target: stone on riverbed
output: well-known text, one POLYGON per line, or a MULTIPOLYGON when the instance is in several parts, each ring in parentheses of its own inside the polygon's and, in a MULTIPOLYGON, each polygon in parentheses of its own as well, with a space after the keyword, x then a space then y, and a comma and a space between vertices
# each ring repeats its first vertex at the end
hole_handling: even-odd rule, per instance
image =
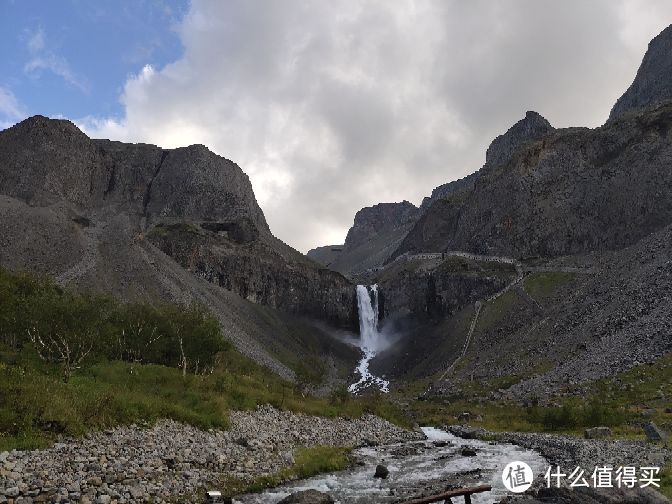
POLYGON ((311 489, 308 490, 297 492, 290 495, 278 502, 278 504, 334 504, 334 500, 330 495, 311 489))
POLYGON ((600 439, 604 438, 611 437, 611 429, 607 427, 596 427, 592 428, 584 430, 584 435, 585 439, 600 439))
POLYGON ((477 454, 476 450, 470 447, 465 446, 461 448, 461 455, 467 457, 473 457, 477 455, 477 454))
POLYGON ((374 476, 374 478, 386 479, 389 475, 389 471, 387 467, 381 464, 380 464, 376 466, 376 470, 374 476))

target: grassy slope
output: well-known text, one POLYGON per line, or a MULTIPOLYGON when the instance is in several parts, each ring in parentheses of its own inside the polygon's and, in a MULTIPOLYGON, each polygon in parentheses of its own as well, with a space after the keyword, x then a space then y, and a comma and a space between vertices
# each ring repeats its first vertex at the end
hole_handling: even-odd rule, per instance
POLYGON ((372 412, 402 424, 404 419, 400 412, 386 400, 376 396, 360 399, 337 393, 331 399, 321 399, 305 396, 291 384, 282 380, 233 350, 228 350, 220 355, 218 367, 213 374, 205 376, 183 375, 178 369, 157 365, 134 365, 126 362, 99 360, 76 373, 68 384, 62 382, 59 368, 42 363, 28 347, 20 353, 0 348, 0 451, 16 448, 27 449, 47 446, 60 434, 78 436, 88 431, 137 422, 152 422, 160 418, 170 418, 204 428, 227 428, 228 410, 254 409, 258 404, 271 404, 282 409, 324 416, 348 416, 357 417, 366 412, 372 412))

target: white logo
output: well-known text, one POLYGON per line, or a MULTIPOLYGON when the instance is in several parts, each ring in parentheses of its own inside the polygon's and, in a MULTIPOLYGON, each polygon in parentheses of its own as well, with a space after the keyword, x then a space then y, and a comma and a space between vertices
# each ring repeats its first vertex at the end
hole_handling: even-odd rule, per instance
POLYGON ((515 461, 506 465, 502 473, 502 480, 505 487, 510 491, 516 493, 521 493, 527 490, 531 485, 534 479, 533 472, 529 465, 521 461, 515 461))

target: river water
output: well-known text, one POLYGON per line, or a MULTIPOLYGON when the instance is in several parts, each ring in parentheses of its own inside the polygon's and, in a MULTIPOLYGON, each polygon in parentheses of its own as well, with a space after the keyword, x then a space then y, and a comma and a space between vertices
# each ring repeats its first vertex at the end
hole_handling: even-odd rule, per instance
MULTIPOLYGON (((253 494, 240 497, 235 503, 250 504, 275 504, 287 495, 301 490, 314 489, 328 493, 340 504, 364 504, 391 503, 429 492, 434 493, 444 490, 448 486, 472 486, 488 484, 494 488, 491 492, 472 495, 472 502, 479 504, 492 503, 501 500, 507 493, 502 481, 502 471, 508 462, 525 461, 532 469, 535 475, 543 474, 548 466, 546 460, 535 452, 509 444, 462 439, 444 431, 430 427, 424 427, 426 440, 377 447, 356 449, 354 454, 360 465, 351 469, 298 481, 269 490, 262 494, 253 494), (383 463, 391 472, 386 480, 373 478, 376 465, 383 463), (466 446, 476 450, 476 456, 462 456, 461 449, 466 446)), ((461 498, 456 498, 453 502, 461 502, 461 498)))

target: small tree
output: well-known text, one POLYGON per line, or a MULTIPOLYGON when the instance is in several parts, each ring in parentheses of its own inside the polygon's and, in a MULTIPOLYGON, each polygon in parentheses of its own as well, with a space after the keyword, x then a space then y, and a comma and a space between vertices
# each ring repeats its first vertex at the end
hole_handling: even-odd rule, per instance
POLYGON ((112 320, 114 335, 112 339, 112 345, 117 348, 114 357, 134 363, 155 362, 159 360, 156 354, 156 344, 164 337, 164 333, 160 329, 160 323, 156 309, 146 304, 129 304, 118 307, 113 315, 112 320))
POLYGON ((100 323, 104 309, 104 303, 102 299, 97 299, 86 296, 71 295, 58 292, 46 292, 35 298, 32 308, 32 322, 27 331, 29 337, 41 359, 47 362, 59 363, 62 367, 63 380, 67 383, 75 371, 92 351, 100 329, 100 323))
POLYGON ((195 374, 212 372, 216 354, 226 348, 227 344, 222 337, 219 324, 215 318, 210 315, 206 309, 200 305, 194 304, 187 307, 183 307, 172 305, 167 305, 162 308, 161 312, 168 320, 170 339, 177 352, 177 366, 181 369, 184 377, 189 370, 195 374))

